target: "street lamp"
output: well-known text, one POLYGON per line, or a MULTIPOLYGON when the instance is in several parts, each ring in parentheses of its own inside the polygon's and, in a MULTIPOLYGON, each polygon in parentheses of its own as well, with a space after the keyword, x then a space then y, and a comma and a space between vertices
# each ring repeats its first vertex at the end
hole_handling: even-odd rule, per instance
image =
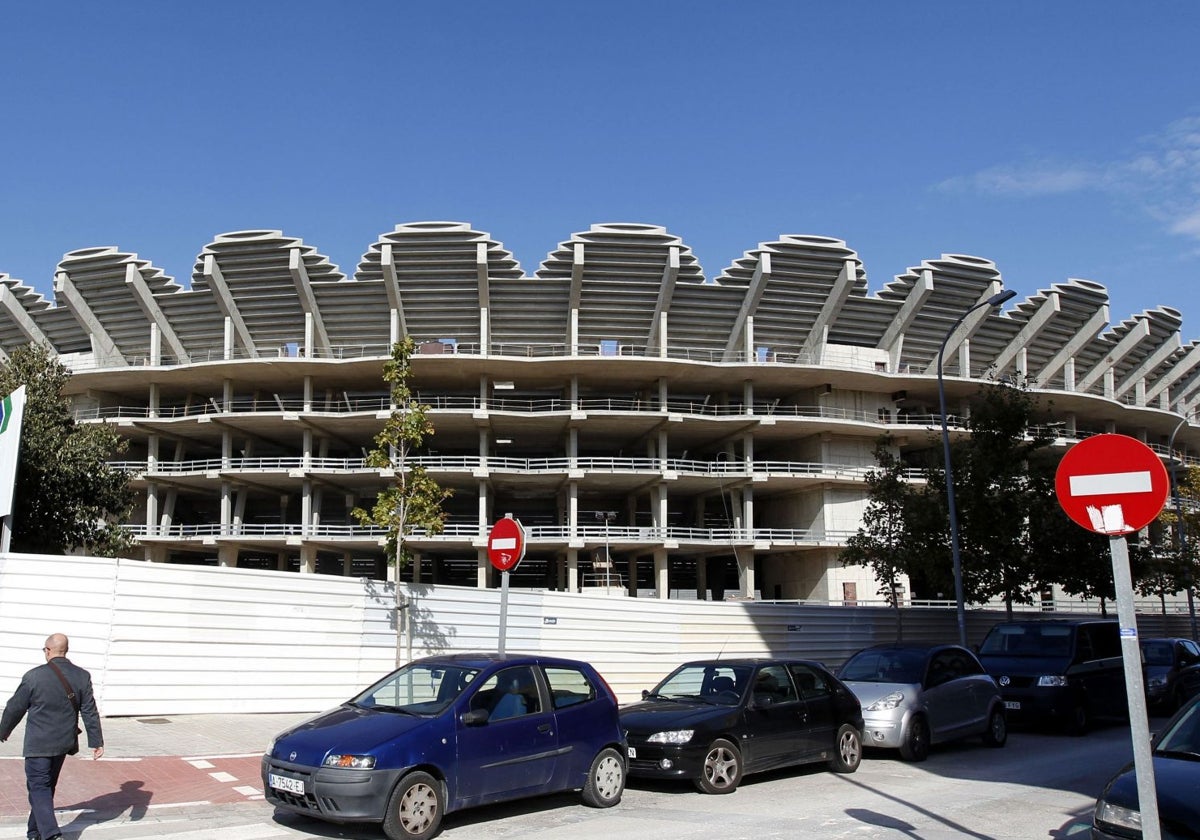
POLYGON ((937 360, 938 387, 940 408, 941 432, 943 442, 948 510, 951 535, 951 544, 959 645, 967 647, 964 594, 959 539, 959 533, 954 491, 950 444, 947 423, 947 412, 943 372, 943 359, 946 346, 955 330, 973 312, 982 308, 999 306, 1017 295, 1014 290, 1007 290, 996 294, 966 310, 947 331, 940 345, 937 360))
POLYGON ((597 520, 603 520, 604 526, 605 568, 605 573, 606 595, 610 586, 611 570, 611 556, 609 548, 609 523, 616 519, 617 511, 596 511, 595 516, 597 520))
MULTIPOLYGON (((1187 562, 1185 546, 1185 529, 1182 511, 1181 496, 1179 492, 1178 469, 1174 453, 1174 444, 1177 433, 1187 423, 1189 418, 1185 415, 1177 425, 1170 436, 1167 449, 1172 461, 1170 473, 1174 504, 1177 521, 1177 545, 1181 562, 1187 562)), ((1192 571, 1192 564, 1188 563, 1188 567, 1186 592, 1190 622, 1191 635, 1193 640, 1200 638, 1197 634, 1197 621, 1194 601, 1192 571)))

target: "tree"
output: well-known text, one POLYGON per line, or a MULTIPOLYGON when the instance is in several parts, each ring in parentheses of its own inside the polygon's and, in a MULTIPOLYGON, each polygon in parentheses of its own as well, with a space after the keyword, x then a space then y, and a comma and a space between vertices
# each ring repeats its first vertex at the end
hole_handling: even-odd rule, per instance
POLYGON ((65 390, 71 374, 45 346, 31 344, 14 350, 0 366, 0 394, 8 395, 24 384, 27 388, 13 505, 11 551, 60 555, 80 549, 91 555, 116 556, 130 547, 132 541, 122 526, 128 520, 133 498, 128 473, 110 466, 108 458, 126 451, 129 444, 106 423, 82 424, 75 422, 65 390))
MULTIPOLYGON (((398 574, 411 560, 406 538, 419 531, 431 535, 443 532, 446 515, 441 505, 453 492, 439 486, 413 458, 423 447, 426 439, 435 433, 428 416, 429 406, 421 403, 411 387, 411 358, 415 350, 415 343, 410 335, 393 345, 391 359, 384 365, 383 378, 389 384, 392 412, 374 441, 376 445, 364 461, 370 467, 394 470, 394 484, 380 492, 370 510, 356 507, 351 513, 361 524, 382 527, 387 532, 386 552, 389 564, 397 567, 396 605, 397 631, 402 601, 398 574)), ((397 632, 396 664, 400 664, 400 636, 397 632)))
POLYGON ((1002 597, 1010 615, 1014 603, 1031 603, 1039 587, 1037 568, 1042 536, 1029 527, 1031 511, 1053 490, 1052 483, 1048 488, 1032 464, 1054 441, 1054 434, 1037 419, 1037 406, 1024 380, 1014 384, 991 382, 984 385, 972 408, 968 423, 971 436, 959 449, 963 460, 955 465, 956 480, 961 473, 961 490, 956 481, 956 500, 961 499, 960 525, 964 582, 969 581, 970 600, 980 602, 1002 597))
POLYGON ((1200 468, 1189 467, 1178 470, 1174 478, 1174 491, 1157 518, 1144 532, 1144 538, 1135 546, 1131 544, 1131 562, 1135 563, 1135 587, 1140 594, 1158 597, 1165 613, 1165 595, 1193 589, 1200 566, 1196 546, 1197 533, 1196 528, 1200 523, 1200 468))
POLYGON ((899 592, 900 579, 907 567, 908 545, 905 513, 910 494, 904 465, 894 451, 891 437, 885 434, 877 440, 873 453, 879 469, 869 470, 865 478, 868 500, 863 516, 863 523, 855 534, 850 537, 840 556, 844 565, 864 565, 871 568, 880 584, 878 592, 895 609, 897 641, 903 637, 899 592))

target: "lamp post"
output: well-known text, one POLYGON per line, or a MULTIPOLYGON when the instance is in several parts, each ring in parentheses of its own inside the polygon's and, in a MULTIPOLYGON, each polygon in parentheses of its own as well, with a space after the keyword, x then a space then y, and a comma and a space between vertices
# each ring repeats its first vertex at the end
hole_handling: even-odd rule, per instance
POLYGON ((609 547, 609 523, 613 521, 617 515, 617 511, 596 511, 595 515, 598 520, 603 520, 604 526, 605 568, 605 573, 606 595, 610 587, 611 571, 611 555, 609 547))
POLYGON ((955 330, 972 313, 981 308, 999 306, 1017 295, 1014 290, 1007 290, 996 294, 966 310, 947 331, 940 345, 937 360, 937 369, 942 441, 943 441, 948 512, 951 536, 951 546, 959 643, 963 648, 967 646, 964 593, 959 540, 959 533, 954 490, 950 443, 947 422, 947 412, 943 372, 943 359, 946 346, 955 330))
MULTIPOLYGON (((1167 449, 1172 461, 1170 472, 1171 484, 1177 524, 1176 542, 1181 562, 1188 562, 1186 555, 1185 528, 1182 511, 1181 495, 1179 491, 1178 474, 1179 467, 1182 463, 1182 458, 1176 463, 1174 452, 1174 444, 1177 433, 1188 421, 1188 416, 1184 416, 1177 425, 1170 436, 1167 449)), ((1192 566, 1189 561, 1188 567, 1186 593, 1187 597, 1191 636, 1194 641, 1200 638, 1197 634, 1197 621, 1194 602, 1192 566)))

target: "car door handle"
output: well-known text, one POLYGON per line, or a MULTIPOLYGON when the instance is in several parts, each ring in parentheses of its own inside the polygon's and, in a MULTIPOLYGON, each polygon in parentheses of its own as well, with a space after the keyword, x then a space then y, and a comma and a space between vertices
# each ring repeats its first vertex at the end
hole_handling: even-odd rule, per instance
POLYGON ((537 731, 541 734, 546 734, 551 732, 551 725, 547 723, 542 723, 544 724, 539 725, 537 731))

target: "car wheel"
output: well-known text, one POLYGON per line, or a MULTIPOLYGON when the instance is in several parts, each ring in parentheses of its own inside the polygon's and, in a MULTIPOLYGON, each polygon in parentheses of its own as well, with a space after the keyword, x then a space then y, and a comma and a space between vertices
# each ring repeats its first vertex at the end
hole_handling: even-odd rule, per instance
POLYGON ((599 752, 592 762, 582 792, 583 802, 590 807, 605 808, 613 806, 620 802, 625 786, 625 766, 619 753, 611 748, 605 748, 599 752))
POLYGON ((829 762, 829 766, 832 771, 838 773, 853 773, 858 769, 862 758, 862 746, 860 733, 855 727, 849 724, 844 724, 839 729, 835 743, 834 754, 829 762))
POLYGON ((906 760, 917 762, 925 760, 928 756, 930 744, 930 734, 927 722, 922 715, 914 715, 911 719, 907 732, 899 749, 901 757, 906 760))
POLYGON ((1005 713, 1001 708, 997 707, 990 712, 987 728, 983 735, 984 744, 991 747, 1003 747, 1007 739, 1007 726, 1005 713))
POLYGON ((1067 733, 1073 736, 1081 736, 1086 734, 1090 726, 1090 717, 1087 707, 1083 702, 1079 702, 1069 711, 1066 723, 1066 729, 1067 733))
POLYGON ((739 749, 727 739, 717 739, 710 746, 705 756, 700 774, 694 781, 695 786, 703 793, 712 794, 728 794, 735 790, 742 777, 742 759, 739 749))
POLYGON ((437 832, 444 812, 444 796, 441 783, 426 772, 415 771, 402 778, 390 796, 383 824, 383 831, 390 840, 427 840, 437 832))

